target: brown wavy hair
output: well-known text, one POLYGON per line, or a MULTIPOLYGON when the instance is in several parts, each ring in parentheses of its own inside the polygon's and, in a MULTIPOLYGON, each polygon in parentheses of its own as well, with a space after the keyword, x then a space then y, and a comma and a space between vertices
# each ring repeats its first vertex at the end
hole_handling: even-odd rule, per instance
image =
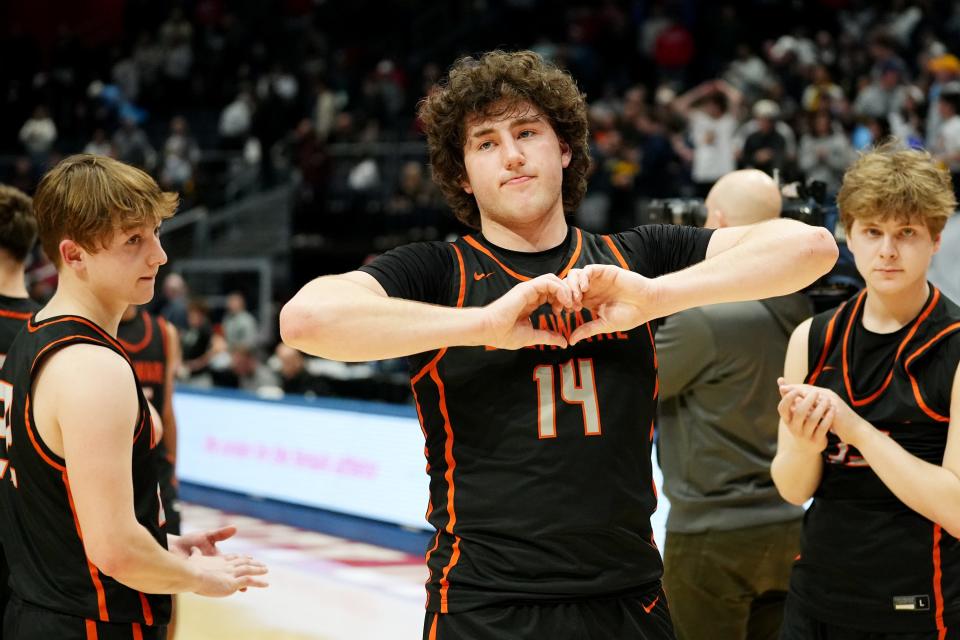
POLYGON ((46 254, 56 266, 60 266, 59 243, 68 237, 91 253, 105 248, 115 232, 132 228, 146 223, 157 224, 173 215, 179 205, 179 196, 175 193, 162 191, 153 178, 141 170, 108 157, 86 154, 76 154, 63 159, 42 178, 34 197, 34 209, 38 224, 40 240, 46 254))
POLYGON ((940 235, 948 219, 957 208, 950 173, 936 163, 928 152, 903 148, 896 139, 890 139, 862 154, 846 172, 837 199, 842 225, 848 234, 855 220, 880 220, 890 217, 908 223, 912 220, 922 220, 934 240, 940 235))
POLYGON ((451 68, 446 79, 419 103, 418 113, 427 137, 433 178, 458 219, 472 228, 480 228, 480 213, 474 196, 464 192, 463 185, 467 177, 464 161, 464 149, 468 122, 474 118, 498 118, 508 116, 524 102, 530 103, 551 124, 559 139, 570 147, 572 154, 568 167, 563 170, 562 195, 564 211, 569 214, 577 209, 585 193, 590 162, 586 102, 569 73, 545 61, 536 53, 529 51, 508 52, 497 50, 483 54, 480 58, 466 57, 457 60, 451 68))
POLYGON ((6 250, 16 262, 21 263, 25 261, 37 238, 37 223, 33 213, 32 199, 24 193, 11 186, 0 184, 0 249, 6 250))

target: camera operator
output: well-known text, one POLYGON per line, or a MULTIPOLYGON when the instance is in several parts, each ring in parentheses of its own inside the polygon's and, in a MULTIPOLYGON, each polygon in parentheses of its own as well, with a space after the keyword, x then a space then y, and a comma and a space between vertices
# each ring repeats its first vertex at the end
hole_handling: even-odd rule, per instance
MULTIPOLYGON (((795 327, 812 313, 811 303, 801 292, 784 297, 693 308, 668 317, 657 333, 661 401, 659 457, 664 477, 664 489, 671 502, 665 546, 664 587, 670 598, 678 640, 777 638, 792 562, 798 551, 802 509, 783 502, 771 480, 769 468, 776 449, 779 395, 773 383, 782 369, 788 338, 795 327)), ((708 193, 706 228, 748 225, 780 216, 782 195, 773 179, 758 170, 741 170, 724 175, 708 193)))

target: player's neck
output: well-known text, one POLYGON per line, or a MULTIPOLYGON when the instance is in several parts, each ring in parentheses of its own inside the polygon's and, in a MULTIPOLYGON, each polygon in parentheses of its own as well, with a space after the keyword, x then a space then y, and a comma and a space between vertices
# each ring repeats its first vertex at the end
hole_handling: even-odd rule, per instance
POLYGON ((37 315, 39 320, 44 320, 56 316, 71 315, 80 316, 93 322, 106 331, 112 336, 116 337, 120 319, 127 305, 126 303, 107 303, 88 288, 71 281, 61 272, 57 290, 48 303, 37 315))
POLYGON ((868 287, 868 293, 864 304, 863 321, 864 327, 876 333, 891 333, 898 330, 914 320, 920 313, 927 301, 930 291, 928 283, 924 279, 908 289, 900 291, 894 294, 882 294, 868 287))
POLYGON ((0 263, 0 295, 16 298, 25 298, 29 297, 25 284, 25 270, 23 264, 15 265, 4 263, 0 263))
POLYGON ((507 250, 523 252, 537 252, 551 249, 561 244, 567 236, 568 226, 561 206, 557 210, 541 218, 525 223, 518 223, 514 221, 501 221, 481 215, 481 230, 485 239, 495 245, 507 250))

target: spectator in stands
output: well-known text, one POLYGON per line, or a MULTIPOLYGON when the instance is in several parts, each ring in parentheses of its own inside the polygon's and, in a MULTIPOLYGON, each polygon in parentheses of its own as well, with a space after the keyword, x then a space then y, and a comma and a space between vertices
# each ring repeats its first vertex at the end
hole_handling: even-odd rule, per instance
POLYGON ((888 60, 878 66, 879 76, 871 80, 860 90, 853 104, 853 111, 856 115, 879 118, 886 118, 891 113, 901 109, 906 98, 906 87, 903 82, 903 66, 895 60, 888 60))
POLYGON ((942 123, 940 127, 933 146, 931 150, 935 158, 948 168, 953 179, 953 185, 955 192, 960 192, 960 83, 948 83, 940 92, 938 104, 942 123))
POLYGON ((170 134, 163 145, 163 158, 160 170, 160 183, 166 188, 175 190, 183 194, 191 191, 195 166, 201 157, 199 147, 189 132, 187 121, 181 116, 177 116, 170 123, 170 134))
POLYGON ((30 118, 25 121, 19 132, 19 140, 29 155, 35 168, 39 169, 44 167, 58 135, 57 128, 46 106, 40 105, 35 108, 30 118))
POLYGON ((187 308, 187 327, 180 331, 180 336, 182 352, 182 366, 184 370, 184 377, 188 378, 208 372, 210 361, 217 351, 217 346, 214 336, 212 325, 209 319, 209 308, 201 298, 192 299, 187 308))
POLYGON ((170 273, 164 279, 162 287, 162 298, 159 302, 159 313, 169 322, 177 327, 181 331, 186 329, 188 325, 187 308, 187 297, 188 291, 187 286, 182 276, 176 273, 170 273))
POLYGON ((836 116, 845 114, 848 108, 845 95, 841 87, 833 82, 828 68, 821 63, 813 67, 811 82, 804 90, 801 101, 803 109, 809 112, 817 112, 826 110, 836 116))
POLYGON ((737 115, 742 97, 740 92, 724 81, 712 80, 701 84, 675 99, 672 104, 672 108, 687 119, 689 137, 692 149, 677 148, 678 153, 691 164, 691 175, 698 195, 705 196, 715 181, 736 168, 734 138, 738 123, 737 115))
POLYGON ((227 149, 242 149, 251 131, 254 112, 254 100, 249 90, 241 90, 233 101, 225 107, 221 113, 219 124, 219 131, 222 146, 227 149))
POLYGON ((330 395, 330 390, 326 382, 310 373, 306 368, 306 363, 303 353, 280 342, 276 347, 274 353, 278 366, 278 371, 280 378, 280 386, 285 394, 296 394, 309 396, 330 395))
POLYGON ((933 74, 933 79, 928 89, 927 96, 927 104, 928 108, 925 126, 926 132, 926 143, 928 148, 932 148, 936 141, 942 121, 939 104, 939 96, 945 85, 960 80, 960 59, 953 55, 945 53, 931 59, 927 66, 928 71, 933 74))
POLYGON ((256 318, 246 309, 246 302, 242 293, 234 291, 228 295, 226 301, 226 311, 222 321, 223 334, 228 347, 232 351, 239 346, 249 350, 255 348, 259 342, 259 334, 256 318))
POLYGON ((89 154, 113 157, 114 153, 112 145, 103 128, 98 127, 94 131, 90 140, 84 148, 83 152, 89 154))
POLYGON ((819 111, 809 117, 810 123, 809 129, 801 138, 798 156, 799 167, 808 180, 823 181, 826 185, 828 198, 831 202, 839 190, 844 171, 854 159, 855 155, 852 146, 840 126, 834 123, 832 116, 828 111, 819 111))
POLYGON ((753 107, 754 120, 744 127, 751 132, 745 136, 741 156, 741 164, 747 168, 756 168, 773 177, 789 172, 795 156, 795 138, 792 129, 785 123, 780 120, 780 110, 776 103, 770 100, 760 100, 753 107))
POLYGON ((123 117, 120 126, 113 136, 112 143, 118 160, 150 172, 156 165, 157 153, 143 129, 139 127, 133 117, 123 117))
POLYGON ((214 369, 212 373, 213 382, 216 386, 243 390, 255 393, 266 388, 278 388, 278 378, 269 367, 261 361, 255 348, 238 344, 230 348, 230 363, 227 369, 220 370, 214 369))

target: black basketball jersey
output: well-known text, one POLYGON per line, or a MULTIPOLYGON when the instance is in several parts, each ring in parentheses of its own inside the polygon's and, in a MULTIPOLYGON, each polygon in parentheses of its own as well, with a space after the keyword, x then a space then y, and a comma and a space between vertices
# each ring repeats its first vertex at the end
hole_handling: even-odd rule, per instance
MULTIPOLYGON (((427 609, 450 613, 506 601, 559 601, 656 590, 663 568, 648 522, 657 502, 651 467, 651 438, 658 388, 652 326, 645 324, 630 331, 599 335, 566 349, 539 345, 518 350, 501 350, 490 347, 453 347, 411 357, 412 386, 425 439, 430 485, 429 521, 438 531, 426 555, 429 572, 427 609)), ((460 307, 483 306, 535 274, 519 273, 479 237, 467 236, 450 244, 451 267, 455 275, 448 305, 460 307)), ((575 230, 558 276, 588 264, 610 264, 629 268, 614 239, 575 230)), ((547 305, 532 315, 533 325, 569 333, 591 317, 587 310, 555 316, 547 305)))
MULTIPOLYGON (((804 521, 800 556, 792 572, 790 591, 811 615, 832 624, 878 632, 930 632, 960 626, 960 542, 899 500, 873 471, 855 448, 844 444, 831 431, 823 454, 823 476, 804 521)), ((932 464, 942 465, 949 426, 951 388, 960 355, 960 308, 931 286, 931 293, 918 317, 902 330, 890 335, 883 353, 888 354, 882 366, 877 367, 879 348, 875 342, 871 353, 853 345, 858 336, 866 343, 862 321, 865 290, 838 308, 815 316, 810 331, 808 354, 810 367, 806 382, 833 390, 870 424, 887 434, 909 453, 932 464)), ((882 340, 884 336, 872 335, 871 340, 882 340)))
POLYGON ((0 366, 8 351, 14 338, 20 331, 28 319, 41 307, 30 298, 19 298, 0 295, 0 366))
MULTIPOLYGON (((15 342, 0 373, 5 433, 0 450, 0 528, 11 575, 10 588, 21 600, 47 609, 100 622, 160 625, 168 623, 171 598, 166 595, 146 594, 133 590, 101 572, 86 556, 70 491, 70 481, 64 459, 51 451, 37 434, 31 406, 33 380, 43 361, 58 350, 73 344, 93 344, 109 349, 129 360, 119 343, 94 323, 78 316, 60 316, 38 322, 31 320, 15 342)), ((167 548, 154 461, 155 438, 146 400, 138 386, 140 411, 129 432, 133 442, 132 469, 136 519, 163 547, 167 548)))
POLYGON ((167 333, 165 320, 158 316, 154 316, 141 309, 130 321, 121 321, 118 330, 118 340, 132 361, 139 381, 148 400, 152 402, 158 412, 162 414, 165 408, 167 363, 167 333))

